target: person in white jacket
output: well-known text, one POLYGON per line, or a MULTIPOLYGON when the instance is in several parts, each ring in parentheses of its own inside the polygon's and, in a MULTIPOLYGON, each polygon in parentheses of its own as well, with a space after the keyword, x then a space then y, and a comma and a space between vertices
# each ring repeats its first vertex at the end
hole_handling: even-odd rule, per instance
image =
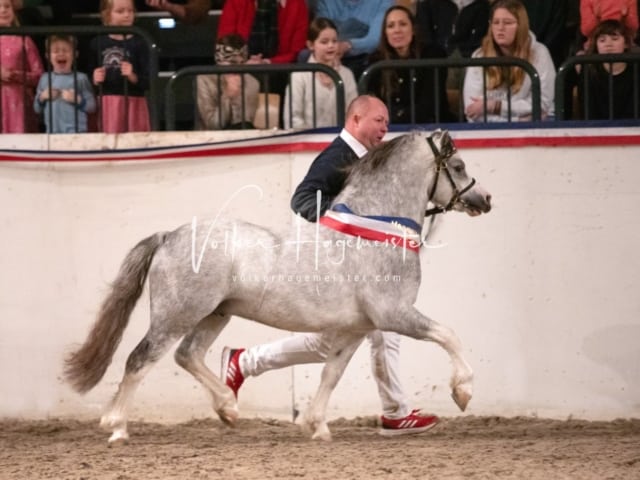
MULTIPOLYGON (((490 28, 483 40, 480 48, 473 53, 473 58, 486 57, 515 57, 526 61, 533 65, 539 75, 541 87, 541 112, 543 120, 554 116, 554 88, 556 74, 554 64, 548 49, 538 41, 530 30, 526 9, 520 0, 498 0, 493 3, 490 18, 490 28)), ((463 95, 466 119, 470 122, 485 122, 485 103, 484 99, 486 93, 486 121, 491 122, 514 121, 527 121, 532 119, 531 78, 522 68, 514 66, 493 66, 491 67, 468 67, 465 76, 463 95)))
MULTIPOLYGON (((284 128, 310 128, 339 126, 336 111, 336 88, 332 79, 324 73, 304 72, 292 73, 290 83, 287 87, 285 94, 284 109, 284 128)), ((337 27, 331 20, 323 17, 317 17, 309 24, 307 46, 311 52, 308 62, 323 64, 335 69, 342 79, 344 85, 345 99, 345 109, 357 95, 357 89, 355 79, 351 70, 340 63, 337 27)))

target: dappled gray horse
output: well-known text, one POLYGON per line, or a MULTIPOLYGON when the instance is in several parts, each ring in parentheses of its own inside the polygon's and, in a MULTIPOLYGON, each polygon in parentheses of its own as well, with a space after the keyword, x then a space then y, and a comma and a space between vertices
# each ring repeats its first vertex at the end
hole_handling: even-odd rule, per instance
POLYGON ((362 339, 372 329, 393 331, 418 339, 435 341, 449 353, 453 369, 450 385, 455 402, 464 411, 472 393, 472 370, 463 358, 461 344, 453 331, 423 315, 413 307, 422 277, 419 254, 423 221, 429 202, 436 206, 427 213, 456 210, 476 215, 490 210, 490 195, 469 177, 447 131, 407 133, 376 148, 354 166, 344 188, 329 211, 314 224, 298 218, 285 236, 268 229, 236 220, 217 217, 209 222, 192 222, 173 231, 156 233, 138 243, 127 255, 85 343, 65 359, 65 379, 79 392, 87 392, 101 380, 112 358, 149 274, 151 323, 148 332, 128 357, 122 381, 100 424, 112 431, 110 442, 128 439, 127 415, 135 390, 148 370, 178 339, 183 338, 175 353, 175 361, 193 375, 210 393, 214 409, 223 421, 232 425, 238 418, 237 402, 232 391, 203 362, 208 349, 233 315, 286 330, 331 332, 333 340, 317 393, 299 422, 316 438, 331 439, 325 416, 329 397, 362 339))

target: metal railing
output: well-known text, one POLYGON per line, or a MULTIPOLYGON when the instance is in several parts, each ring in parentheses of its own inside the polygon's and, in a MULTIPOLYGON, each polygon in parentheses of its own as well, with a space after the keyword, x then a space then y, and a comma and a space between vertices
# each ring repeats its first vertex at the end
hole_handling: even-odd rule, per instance
MULTIPOLYGON (((126 27, 88 26, 34 26, 4 27, 0 29, 0 36, 9 35, 28 36, 35 40, 39 38, 45 38, 54 34, 61 34, 74 35, 77 39, 81 38, 112 34, 132 34, 141 37, 147 45, 149 56, 147 60, 150 83, 148 95, 149 99, 148 103, 151 126, 152 130, 159 130, 157 104, 156 99, 158 98, 157 89, 158 67, 158 53, 154 39, 144 30, 136 26, 126 27)), ((83 72, 91 79, 93 72, 83 72)), ((45 62, 45 73, 51 67, 45 62)), ((73 71, 77 72, 77 66, 74 62, 73 71)), ((40 52, 41 56, 45 52, 40 52)))
MULTIPOLYGON (((580 66, 581 70, 587 68, 591 65, 597 65, 612 64, 617 62, 626 63, 633 69, 633 98, 627 100, 633 103, 634 119, 640 119, 640 53, 623 53, 621 54, 599 54, 574 56, 569 58, 559 67, 555 82, 555 108, 557 120, 565 120, 567 112, 567 93, 571 94, 573 102, 573 87, 581 88, 583 93, 581 101, 577 102, 575 106, 582 107, 582 120, 591 120, 589 101, 591 95, 603 95, 603 92, 591 92, 591 83, 589 75, 576 73, 576 66, 580 66), (576 82, 571 80, 575 76, 576 82)), ((608 106, 609 120, 615 120, 614 103, 613 74, 610 67, 608 75, 608 106)))
MULTIPOLYGON (((222 74, 250 74, 259 79, 264 91, 271 92, 272 76, 279 74, 286 74, 289 81, 292 73, 301 72, 310 72, 314 76, 318 73, 323 73, 330 77, 336 89, 336 108, 337 126, 343 125, 345 117, 345 102, 344 83, 336 70, 324 65, 315 63, 297 63, 295 64, 207 65, 186 67, 178 70, 170 77, 164 91, 165 124, 167 130, 174 130, 176 126, 176 91, 185 78, 193 80, 196 76, 217 74, 219 79, 222 74)), ((267 99, 265 95, 265 122, 267 128, 278 127, 269 123, 267 99)), ((290 95, 288 104, 281 100, 282 107, 289 109, 289 117, 292 117, 292 96, 290 95)), ((316 105, 313 101, 313 108, 314 128, 316 124, 316 105)), ((315 82, 312 82, 312 89, 311 95, 315 100, 315 82)), ((245 118, 244 95, 242 101, 242 118, 245 118)), ((222 89, 218 88, 218 92, 221 96, 222 89)))
MULTIPOLYGON (((526 61, 515 57, 493 57, 489 58, 468 58, 416 59, 385 60, 374 63, 365 70, 358 81, 358 89, 360 94, 369 92, 369 84, 374 73, 387 69, 408 69, 413 72, 418 69, 433 69, 435 91, 433 91, 436 121, 439 119, 441 94, 439 90, 439 81, 440 69, 449 68, 483 67, 483 69, 493 66, 516 66, 522 68, 531 80, 532 110, 532 121, 541 121, 541 90, 539 74, 533 65, 526 61)), ((417 95, 429 94, 429 92, 416 92, 412 82, 410 89, 411 116, 412 123, 415 123, 415 111, 417 95)), ((487 92, 486 78, 483 74, 484 108, 484 122, 487 120, 487 92)), ((507 89, 508 118, 511 119, 511 90, 507 89)), ((459 118, 463 118, 462 106, 458 104, 458 112, 459 118)), ((462 92, 461 85, 458 90, 462 92)))

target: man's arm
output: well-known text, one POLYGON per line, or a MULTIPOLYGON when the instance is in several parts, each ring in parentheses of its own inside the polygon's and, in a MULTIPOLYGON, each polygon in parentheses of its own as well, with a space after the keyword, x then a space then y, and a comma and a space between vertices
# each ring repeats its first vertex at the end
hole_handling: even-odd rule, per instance
POLYGON ((176 18, 187 24, 195 24, 200 22, 206 18, 211 4, 210 0, 189 0, 184 4, 177 4, 167 0, 145 0, 148 6, 157 10, 163 10, 168 12, 176 18))

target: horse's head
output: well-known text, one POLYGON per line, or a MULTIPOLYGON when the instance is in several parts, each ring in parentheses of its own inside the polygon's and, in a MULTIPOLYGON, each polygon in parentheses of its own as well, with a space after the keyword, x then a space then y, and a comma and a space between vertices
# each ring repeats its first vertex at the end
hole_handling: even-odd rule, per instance
POLYGON ((437 207, 427 211, 427 214, 444 212, 451 210, 464 211, 473 216, 489 212, 491 208, 491 195, 476 183, 475 179, 469 177, 466 167, 455 146, 452 139, 447 131, 437 130, 426 139, 434 155, 435 175, 429 187, 429 200, 437 207))

